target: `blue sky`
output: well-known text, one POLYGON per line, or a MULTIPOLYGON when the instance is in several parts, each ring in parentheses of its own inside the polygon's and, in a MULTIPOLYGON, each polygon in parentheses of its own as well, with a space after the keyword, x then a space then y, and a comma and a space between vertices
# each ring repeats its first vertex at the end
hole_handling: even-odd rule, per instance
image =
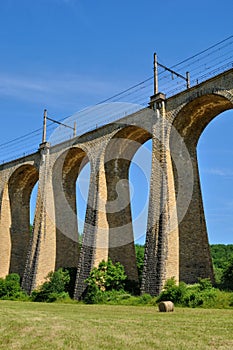
MULTIPOLYGON (((82 0, 5 0, 0 2, 0 116, 1 120, 0 137, 0 144, 11 140, 41 127, 43 111, 46 107, 50 115, 59 119, 107 98, 151 76, 152 72, 153 52, 157 52, 162 62, 171 66, 232 35, 232 21, 233 5, 232 0, 218 1, 197 0, 192 2, 180 0, 155 1, 149 0, 140 1, 82 0)), ((233 211, 233 166, 232 162, 233 150, 233 111, 216 118, 205 130, 199 143, 200 168, 210 243, 233 243, 233 227, 232 223, 233 211)), ((17 151, 22 152, 23 144, 19 143, 17 151)))

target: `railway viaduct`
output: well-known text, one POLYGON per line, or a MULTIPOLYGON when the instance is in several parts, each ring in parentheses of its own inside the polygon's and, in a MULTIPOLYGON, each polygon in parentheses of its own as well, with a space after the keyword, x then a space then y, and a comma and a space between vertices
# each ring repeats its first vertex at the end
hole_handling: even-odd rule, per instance
POLYGON ((129 279, 138 281, 135 253, 129 187, 129 167, 135 153, 147 140, 152 139, 152 165, 143 275, 142 279, 141 292, 156 295, 161 291, 166 280, 174 276, 177 281, 194 282, 201 278, 209 277, 213 280, 213 272, 202 200, 196 149, 200 135, 211 120, 222 112, 233 108, 233 68, 169 98, 160 93, 152 96, 148 107, 114 122, 62 143, 52 146, 47 142, 40 144, 38 152, 0 165, 0 277, 16 271, 21 277, 23 288, 30 293, 35 288, 43 282, 48 273, 62 267, 77 267, 77 275, 74 297, 80 299, 86 288, 85 281, 91 269, 101 261, 110 258, 115 262, 120 261, 124 266, 129 279), (89 161, 90 165, 90 182, 82 244, 80 247, 78 233, 75 183, 82 169, 89 161), (31 192, 38 180, 38 193, 33 228, 30 233, 29 213, 31 192))

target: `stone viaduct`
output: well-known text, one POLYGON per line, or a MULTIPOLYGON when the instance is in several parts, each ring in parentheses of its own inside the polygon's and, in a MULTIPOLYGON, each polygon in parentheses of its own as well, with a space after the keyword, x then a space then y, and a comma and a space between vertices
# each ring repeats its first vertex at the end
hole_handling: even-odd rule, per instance
POLYGON ((138 278, 135 254, 128 179, 131 160, 140 146, 148 140, 152 138, 152 166, 144 264, 141 292, 156 295, 160 292, 166 279, 174 276, 177 281, 194 282, 200 277, 214 278, 209 248, 199 176, 196 148, 201 133, 211 120, 222 112, 233 108, 233 68, 219 75, 167 99, 162 93, 152 96, 148 107, 126 117, 60 144, 51 147, 48 142, 42 143, 36 153, 15 160, 0 166, 0 278, 14 271, 21 276, 23 288, 30 293, 35 288, 43 282, 48 273, 62 267, 78 267, 74 297, 80 299, 86 288, 85 281, 91 269, 101 261, 110 258, 123 264, 128 278, 137 282, 138 278), (90 161, 90 182, 82 245, 80 249, 77 227, 76 181, 81 170, 90 161), (29 213, 31 192, 38 180, 38 192, 33 229, 30 233, 29 213))

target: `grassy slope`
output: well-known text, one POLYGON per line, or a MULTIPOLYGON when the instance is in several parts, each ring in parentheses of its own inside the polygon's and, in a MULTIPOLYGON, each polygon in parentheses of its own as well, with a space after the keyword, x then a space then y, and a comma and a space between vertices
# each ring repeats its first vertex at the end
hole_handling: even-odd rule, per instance
POLYGON ((159 313, 156 307, 115 306, 105 305, 59 304, 28 303, 0 301, 0 350, 10 349, 37 350, 54 349, 58 350, 63 349, 85 350, 102 349, 106 350, 131 349, 135 350, 166 349, 202 350, 209 349, 227 350, 233 349, 233 310, 220 310, 188 309, 176 308, 174 313, 159 313))

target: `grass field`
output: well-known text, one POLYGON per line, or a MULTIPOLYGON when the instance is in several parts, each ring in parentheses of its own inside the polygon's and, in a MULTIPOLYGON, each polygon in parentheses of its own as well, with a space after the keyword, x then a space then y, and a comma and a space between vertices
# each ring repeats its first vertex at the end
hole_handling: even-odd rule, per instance
POLYGON ((201 350, 208 349, 233 350, 233 310, 201 309, 190 309, 176 308, 174 313, 159 313, 157 307, 149 306, 145 307, 100 305, 66 304, 52 304, 20 302, 0 301, 0 350, 15 349, 29 350, 64 349, 87 350, 99 349, 111 350, 130 349, 136 350, 165 349, 201 350))

